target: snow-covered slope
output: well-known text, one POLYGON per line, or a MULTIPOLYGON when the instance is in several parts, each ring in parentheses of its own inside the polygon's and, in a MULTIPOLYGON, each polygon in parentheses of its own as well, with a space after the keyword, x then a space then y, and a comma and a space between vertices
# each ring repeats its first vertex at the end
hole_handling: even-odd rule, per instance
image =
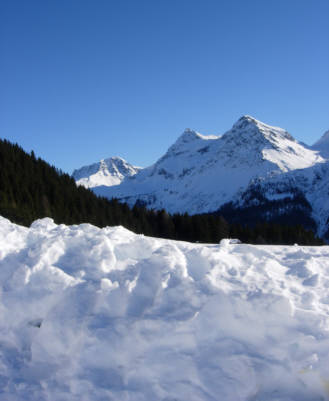
POLYGON ((329 336, 329 247, 235 245, 224 239, 219 245, 204 245, 149 238, 134 234, 121 227, 99 229, 87 224, 76 226, 55 225, 51 219, 38 220, 29 229, 12 224, 0 217, 0 399, 8 401, 102 401, 106 400, 127 401, 329 401, 329 336))
MULTIPOLYGON (((259 202, 255 196, 258 192, 264 200, 282 199, 289 197, 293 198, 298 193, 302 194, 309 203, 311 207, 311 214, 317 225, 317 232, 320 237, 324 237, 329 240, 328 224, 329 220, 329 161, 325 161, 308 168, 291 171, 284 174, 271 177, 264 179, 257 179, 252 182, 245 191, 235 195, 232 200, 236 207, 241 207, 245 208, 254 202, 259 202), (251 192, 254 196, 248 196, 251 192)), ((296 224, 301 222, 295 221, 296 224)))
POLYGON ((133 205, 137 200, 145 202, 149 207, 159 209, 164 208, 171 212, 203 213, 216 210, 223 204, 229 201, 248 186, 251 180, 257 177, 266 177, 297 169, 306 168, 324 161, 317 151, 306 147, 297 141, 287 132, 280 128, 269 126, 249 116, 244 116, 234 124, 231 130, 221 136, 204 136, 190 129, 186 130, 168 150, 165 155, 153 165, 142 170, 137 174, 122 181, 120 185, 110 187, 100 186, 92 188, 96 193, 110 197, 117 197, 133 205))
POLYGON ((106 159, 88 166, 83 167, 74 171, 72 175, 76 181, 78 185, 82 185, 87 188, 91 188, 96 187, 101 185, 108 186, 116 185, 120 184, 122 180, 126 177, 132 176, 138 172, 141 168, 133 166, 120 157, 112 157, 107 159, 106 159))
POLYGON ((320 139, 317 142, 316 141, 312 147, 312 149, 319 151, 320 155, 326 158, 329 158, 329 130, 327 131, 326 131, 320 139))

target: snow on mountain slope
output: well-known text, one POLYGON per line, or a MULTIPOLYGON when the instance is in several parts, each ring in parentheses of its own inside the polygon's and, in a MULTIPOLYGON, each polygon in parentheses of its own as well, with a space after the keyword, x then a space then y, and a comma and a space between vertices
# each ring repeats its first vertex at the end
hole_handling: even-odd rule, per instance
POLYGON ((327 131, 326 131, 320 139, 316 142, 314 144, 311 149, 318 150, 322 157, 323 156, 325 158, 329 158, 329 130, 327 131))
POLYGON ((82 185, 87 188, 91 188, 102 185, 106 186, 119 185, 124 178, 132 176, 138 172, 141 168, 133 166, 120 157, 111 157, 94 164, 86 166, 74 171, 72 175, 76 181, 78 185, 82 185))
POLYGON ((329 247, 271 246, 255 246, 231 243, 227 239, 216 245, 204 245, 150 238, 134 234, 121 227, 99 229, 88 224, 77 226, 56 225, 50 218, 34 222, 30 228, 20 227, 0 217, 0 398, 9 401, 90 401, 170 401, 324 401, 329 400, 329 367, 328 363, 329 343, 329 247))
POLYGON ((324 160, 316 151, 308 148, 299 143, 287 132, 280 128, 269 126, 249 116, 244 116, 234 124, 231 130, 221 136, 204 136, 194 131, 188 129, 182 135, 155 164, 142 170, 137 174, 122 181, 120 185, 110 187, 102 186, 92 188, 96 193, 110 198, 115 196, 133 205, 137 200, 145 202, 148 207, 159 209, 164 208, 170 212, 187 212, 193 214, 217 210, 219 206, 231 200, 233 196, 247 187, 251 180, 257 177, 265 177, 286 172, 291 170, 309 167, 324 160))
POLYGON ((312 216, 316 222, 318 235, 321 237, 325 236, 328 241, 329 203, 329 160, 305 169, 294 170, 281 175, 270 177, 266 179, 257 179, 253 181, 245 191, 238 194, 232 199, 233 203, 239 207, 246 207, 250 203, 248 193, 249 192, 255 193, 255 191, 259 193, 266 199, 270 200, 289 197, 293 198, 296 193, 296 190, 301 192, 312 207, 312 216))

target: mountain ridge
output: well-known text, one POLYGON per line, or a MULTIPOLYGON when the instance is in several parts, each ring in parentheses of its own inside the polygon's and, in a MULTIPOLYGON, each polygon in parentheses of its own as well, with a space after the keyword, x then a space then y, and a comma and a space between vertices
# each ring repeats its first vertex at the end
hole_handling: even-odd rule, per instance
POLYGON ((135 174, 124 177, 118 185, 98 185, 90 187, 96 194, 110 198, 116 198, 133 206, 136 202, 149 208, 159 210, 164 209, 171 213, 185 213, 194 214, 220 212, 226 219, 236 210, 242 210, 240 215, 243 224, 243 211, 254 207, 253 217, 257 218, 257 201, 265 212, 259 217, 265 220, 285 216, 293 220, 299 218, 308 229, 316 227, 319 235, 329 238, 329 205, 325 196, 329 191, 329 132, 325 133, 312 147, 298 141, 285 129, 266 124, 248 115, 243 115, 231 128, 222 135, 204 135, 188 127, 154 164, 140 170, 135 174), (254 195, 254 205, 249 203, 254 195), (224 210, 230 210, 229 215, 225 215, 224 210))
POLYGON ((244 191, 255 178, 264 178, 297 169, 310 167, 325 160, 317 150, 309 148, 296 140, 284 129, 268 125, 248 115, 244 115, 226 132, 222 135, 203 135, 198 132, 188 128, 180 135, 174 144, 169 147, 166 153, 150 166, 140 170, 135 174, 127 176, 110 186, 101 182, 89 186, 97 194, 111 198, 116 197, 132 205, 137 201, 144 203, 148 207, 158 209, 164 208, 170 212, 187 212, 193 214, 213 211, 218 209, 221 205, 229 201, 237 194, 244 191))

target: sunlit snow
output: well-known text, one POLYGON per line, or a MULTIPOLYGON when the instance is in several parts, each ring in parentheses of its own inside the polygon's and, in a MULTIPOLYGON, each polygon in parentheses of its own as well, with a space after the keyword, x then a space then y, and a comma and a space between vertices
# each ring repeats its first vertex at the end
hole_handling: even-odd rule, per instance
POLYGON ((124 401, 311 401, 329 400, 329 247, 279 246, 255 246, 233 243, 226 239, 215 245, 190 244, 136 235, 121 227, 99 229, 88 224, 77 226, 55 225, 51 219, 37 220, 29 229, 15 225, 0 217, 0 400, 103 401, 107 400, 124 401))
POLYGON ((72 175, 78 185, 81 185, 87 188, 91 188, 99 186, 111 186, 118 185, 122 182, 125 177, 130 177, 136 174, 141 168, 139 167, 133 166, 120 157, 112 157, 107 159, 106 159, 88 166, 83 167, 74 171, 72 175))
POLYGON ((305 169, 323 163, 324 159, 317 150, 312 149, 297 141, 284 129, 267 125, 249 116, 243 116, 233 125, 232 129, 221 136, 205 136, 188 128, 158 161, 152 165, 139 171, 135 174, 117 179, 116 173, 111 180, 111 171, 105 179, 98 171, 97 180, 91 165, 80 170, 87 176, 82 180, 75 177, 79 184, 92 188, 96 194, 112 198, 119 198, 133 206, 136 201, 142 201, 150 208, 160 209, 164 208, 171 213, 184 213, 195 214, 215 211, 222 205, 230 201, 242 191, 246 190, 252 181, 257 178, 267 179, 275 175, 284 176, 284 173, 294 170, 305 169))

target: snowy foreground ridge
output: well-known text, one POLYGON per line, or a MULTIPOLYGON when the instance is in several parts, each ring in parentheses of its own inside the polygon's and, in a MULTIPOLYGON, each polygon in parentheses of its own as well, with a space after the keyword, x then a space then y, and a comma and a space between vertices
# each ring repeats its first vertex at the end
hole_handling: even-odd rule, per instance
POLYGON ((99 229, 87 224, 76 226, 55 225, 51 219, 37 220, 29 229, 15 225, 0 217, 0 400, 101 401, 109 400, 122 401, 200 401, 306 401, 329 400, 329 247, 273 246, 256 246, 232 244, 226 239, 217 245, 204 245, 150 238, 134 234, 121 227, 99 229))

